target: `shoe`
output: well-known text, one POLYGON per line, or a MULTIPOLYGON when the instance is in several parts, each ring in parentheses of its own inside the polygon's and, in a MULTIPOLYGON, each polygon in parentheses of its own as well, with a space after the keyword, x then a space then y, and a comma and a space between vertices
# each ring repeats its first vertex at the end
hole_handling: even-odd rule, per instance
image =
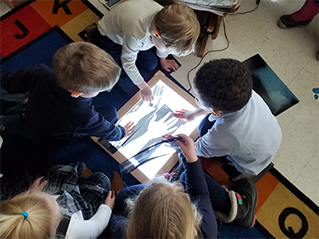
POLYGON ((178 173, 172 172, 170 173, 163 173, 163 176, 169 181, 178 181, 179 179, 179 175, 176 174, 178 173))
POLYGON ((312 21, 312 19, 304 21, 294 21, 291 15, 285 15, 281 16, 277 23, 277 25, 281 28, 286 29, 288 28, 299 27, 307 25, 312 21))
POLYGON ((178 156, 179 161, 177 166, 173 169, 171 173, 164 173, 163 175, 167 180, 172 181, 178 181, 180 177, 180 176, 184 170, 183 161, 183 160, 186 161, 185 156, 181 153, 179 153, 178 156))
POLYGON ((89 25, 86 29, 86 32, 87 42, 94 43, 95 39, 96 39, 97 33, 98 30, 96 25, 94 24, 89 25))
POLYGON ((178 153, 179 164, 174 171, 175 173, 176 171, 176 174, 180 176, 184 170, 184 166, 183 162, 187 160, 186 159, 182 152, 178 153))
POLYGON ((234 220, 234 222, 240 226, 244 227, 251 228, 254 226, 255 222, 255 210, 257 205, 258 195, 257 189, 255 185, 251 180, 247 178, 242 178, 244 179, 241 179, 236 182, 235 193, 237 200, 238 205, 237 214, 234 220))

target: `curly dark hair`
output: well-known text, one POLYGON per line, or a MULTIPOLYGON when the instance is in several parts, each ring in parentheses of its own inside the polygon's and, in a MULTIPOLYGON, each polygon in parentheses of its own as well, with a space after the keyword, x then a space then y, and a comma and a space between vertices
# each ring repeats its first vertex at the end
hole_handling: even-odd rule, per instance
POLYGON ((194 81, 194 85, 201 99, 206 106, 216 110, 227 112, 234 112, 239 110, 246 105, 250 98, 252 93, 252 88, 253 84, 251 75, 247 67, 239 61, 232 59, 216 59, 204 64, 196 74, 194 81))

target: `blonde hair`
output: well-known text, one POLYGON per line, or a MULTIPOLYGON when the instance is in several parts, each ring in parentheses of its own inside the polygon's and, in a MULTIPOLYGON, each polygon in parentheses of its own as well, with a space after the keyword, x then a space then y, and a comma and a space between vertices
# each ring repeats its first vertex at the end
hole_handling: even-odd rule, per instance
POLYGON ((188 55, 194 50, 194 46, 199 36, 200 32, 200 25, 196 15, 192 9, 186 5, 178 2, 174 2, 174 4, 168 5, 166 6, 156 14, 153 20, 154 24, 156 28, 159 32, 162 39, 167 48, 174 48, 179 52, 179 55, 188 55))
POLYGON ((55 235, 55 230, 52 229, 53 225, 58 223, 60 219, 57 212, 52 212, 52 207, 50 207, 48 199, 46 197, 47 194, 39 192, 34 192, 32 193, 26 192, 18 195, 10 199, 0 202, 0 238, 42 238, 53 238, 55 235), (19 214, 24 211, 28 213, 28 216, 25 220, 25 216, 19 214))
POLYGON ((195 230, 198 230, 201 217, 191 202, 189 195, 185 193, 182 184, 175 182, 169 182, 162 178, 151 181, 141 192, 137 198, 129 201, 128 202, 132 209, 127 230, 127 238, 189 238, 194 238, 194 234, 195 230))
POLYGON ((70 91, 78 91, 84 93, 89 93, 94 91, 107 90, 111 90, 118 80, 120 75, 120 68, 109 54, 93 44, 85 42, 77 42, 66 45, 61 48, 54 54, 52 63, 53 67, 53 71, 58 85, 64 89, 70 91))

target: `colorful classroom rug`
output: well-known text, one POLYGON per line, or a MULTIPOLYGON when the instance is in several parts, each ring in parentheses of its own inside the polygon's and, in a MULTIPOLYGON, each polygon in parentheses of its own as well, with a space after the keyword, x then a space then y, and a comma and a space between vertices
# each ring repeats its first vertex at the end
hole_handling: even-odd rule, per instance
MULTIPOLYGON (((74 41, 81 41, 85 40, 85 36, 84 31, 87 26, 98 21, 103 15, 91 5, 88 1, 72 0, 39 0, 37 1, 29 1, 17 7, 5 15, 1 17, 0 22, 1 39, 0 44, 1 70, 1 74, 14 70, 38 64, 45 64, 51 67, 51 60, 54 53, 62 46, 74 41)), ((257 186, 259 194, 259 199, 257 209, 257 222, 254 228, 250 229, 239 228, 231 224, 223 224, 221 230, 221 238, 319 238, 319 224, 318 207, 295 187, 276 170, 274 168, 257 182, 257 186)), ((215 164, 204 162, 203 165, 204 169, 213 176, 222 184, 229 184, 226 173, 215 164)), ((118 109, 128 98, 124 88, 121 87, 114 90, 111 94, 118 109), (121 101, 117 100, 119 95, 124 96, 121 101)), ((95 150, 97 154, 103 155, 105 153, 98 145, 95 150)), ((115 163, 110 161, 108 165, 112 167, 119 167, 115 163)), ((99 158, 101 161, 111 160, 99 158)), ((118 178, 118 174, 115 174, 114 178, 118 178)), ((37 157, 36 152, 32 156, 37 157)), ((17 143, 17 139, 12 139, 17 143)))
POLYGON ((46 0, 44 1, 40 0, 38 1, 28 1, 20 5, 1 17, 0 27, 1 35, 0 49, 2 73, 19 68, 41 63, 51 66, 51 60, 53 55, 61 46, 74 41, 81 41, 85 40, 85 28, 89 25, 98 21, 103 15, 97 10, 87 1, 73 0, 74 1, 66 0, 46 0))
MULTIPOLYGON (((245 229, 232 225, 222 224, 221 238, 319 238, 319 207, 314 203, 291 183, 279 172, 274 167, 255 184, 258 190, 258 202, 256 210, 256 223, 254 228, 250 229, 245 229), (235 235, 232 230, 236 231, 235 235)), ((233 184, 228 180, 228 176, 222 168, 223 163, 215 160, 201 158, 201 162, 204 170, 216 179, 222 185, 226 185, 231 188, 233 184)))

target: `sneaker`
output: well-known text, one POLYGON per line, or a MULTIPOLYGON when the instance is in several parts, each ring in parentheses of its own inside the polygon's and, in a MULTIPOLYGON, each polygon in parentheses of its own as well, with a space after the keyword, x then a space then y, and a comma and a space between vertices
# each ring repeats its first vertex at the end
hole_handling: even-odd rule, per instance
POLYGON ((181 152, 179 153, 178 154, 179 163, 178 165, 174 171, 175 172, 180 176, 184 170, 184 166, 183 162, 187 160, 186 159, 182 152, 181 152))
POLYGON ((86 32, 87 42, 94 43, 94 41, 97 35, 97 30, 98 32, 97 26, 94 24, 89 25, 86 29, 86 32))
POLYGON ((281 16, 277 23, 277 25, 281 28, 286 29, 288 28, 299 27, 307 25, 312 21, 312 19, 304 21, 294 21, 291 15, 285 15, 281 16))
POLYGON ((184 155, 181 153, 179 153, 178 156, 179 161, 177 166, 173 169, 171 173, 164 173, 163 175, 167 180, 172 181, 178 181, 180 177, 180 176, 184 170, 183 161, 184 160, 186 160, 184 155))
POLYGON ((169 181, 178 181, 179 179, 179 174, 178 176, 176 172, 172 172, 170 173, 163 173, 163 176, 169 181))
POLYGON ((234 222, 240 226, 244 227, 251 228, 254 226, 255 222, 255 210, 257 205, 258 195, 257 189, 255 185, 251 180, 247 178, 244 178, 237 181, 236 182, 235 190, 235 194, 237 198, 238 207, 237 214, 234 220, 234 222))

